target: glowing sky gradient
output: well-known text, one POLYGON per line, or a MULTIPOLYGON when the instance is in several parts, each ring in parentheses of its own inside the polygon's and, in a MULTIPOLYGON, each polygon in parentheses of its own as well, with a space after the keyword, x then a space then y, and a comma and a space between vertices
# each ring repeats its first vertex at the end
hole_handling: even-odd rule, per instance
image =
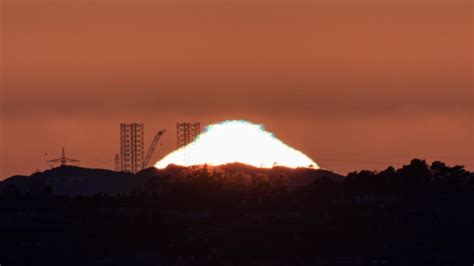
POLYGON ((359 169, 381 169, 389 165, 399 166, 415 157, 466 165, 468 169, 474 169, 473 113, 474 107, 473 82, 473 1, 467 0, 143 0, 2 0, 0 6, 0 179, 16 174, 27 174, 50 167, 44 162, 59 156, 63 145, 69 157, 81 160, 81 166, 114 169, 114 156, 119 150, 119 123, 140 122, 145 124, 145 143, 147 148, 158 130, 167 129, 153 159, 158 160, 176 149, 176 122, 201 122, 202 126, 229 119, 242 119, 263 125, 290 146, 302 150, 321 167, 343 173, 359 169))

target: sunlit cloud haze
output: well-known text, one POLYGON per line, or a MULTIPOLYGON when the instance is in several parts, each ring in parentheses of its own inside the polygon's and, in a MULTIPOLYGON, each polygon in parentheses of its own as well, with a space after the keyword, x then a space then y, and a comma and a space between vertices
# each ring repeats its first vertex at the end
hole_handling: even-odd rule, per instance
POLYGON ((80 159, 83 166, 113 168, 113 156, 119 149, 119 122, 145 122, 146 146, 158 129, 168 129, 153 160, 157 160, 176 149, 175 122, 198 121, 205 125, 224 120, 243 119, 264 125, 288 145, 302 150, 322 167, 343 173, 362 168, 379 169, 391 164, 397 165, 417 157, 474 167, 472 61, 472 1, 302 1, 180 1, 58 1, 2 1, 1 44, 2 59, 0 152, 0 180, 14 174, 27 174, 50 167, 44 162, 60 152, 61 146, 65 145, 69 156, 80 159))
POLYGON ((204 132, 197 136, 195 140, 171 153, 155 164, 155 167, 162 169, 170 165, 191 166, 204 165, 217 166, 232 163, 241 163, 257 167, 266 168, 271 168, 277 166, 282 166, 292 168, 319 168, 317 164, 303 153, 285 144, 270 132, 266 131, 262 125, 256 125, 247 121, 235 120, 217 123, 207 126, 204 132))

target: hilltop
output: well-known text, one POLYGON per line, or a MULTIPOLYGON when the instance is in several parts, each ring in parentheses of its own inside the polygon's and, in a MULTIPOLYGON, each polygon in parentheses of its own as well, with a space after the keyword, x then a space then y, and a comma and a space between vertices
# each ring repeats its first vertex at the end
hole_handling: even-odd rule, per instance
POLYGON ((238 178, 247 183, 257 177, 272 182, 285 180, 287 186, 290 190, 310 184, 320 178, 327 178, 337 182, 344 180, 344 176, 325 170, 302 168, 293 169, 284 167, 260 168, 236 163, 216 167, 208 166, 182 167, 173 164, 164 169, 149 168, 135 174, 102 169, 95 169, 72 166, 62 166, 27 176, 13 176, 4 180, 0 185, 3 190, 14 189, 19 193, 42 194, 49 194, 67 196, 77 196, 110 195, 129 194, 143 190, 150 180, 168 177, 179 179, 188 179, 204 171, 208 176, 231 179, 238 178))

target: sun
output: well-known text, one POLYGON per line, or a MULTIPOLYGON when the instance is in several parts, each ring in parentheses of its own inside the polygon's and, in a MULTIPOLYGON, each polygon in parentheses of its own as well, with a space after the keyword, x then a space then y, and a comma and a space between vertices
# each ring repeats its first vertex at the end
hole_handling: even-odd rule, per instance
POLYGON ((273 133, 266 131, 262 125, 253 124, 247 121, 239 120, 230 120, 207 126, 204 131, 191 143, 169 154, 155 164, 156 168, 162 169, 171 164, 183 166, 207 165, 216 166, 231 163, 240 163, 263 168, 271 168, 275 166, 283 166, 291 168, 296 168, 300 167, 309 168, 319 168, 316 163, 303 153, 285 144, 274 136, 273 133))

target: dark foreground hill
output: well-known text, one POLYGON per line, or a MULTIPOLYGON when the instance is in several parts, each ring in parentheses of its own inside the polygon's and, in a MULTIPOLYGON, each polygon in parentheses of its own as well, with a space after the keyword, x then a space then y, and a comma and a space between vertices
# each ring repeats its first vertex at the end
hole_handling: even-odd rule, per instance
POLYGON ((249 182, 254 178, 258 176, 269 180, 270 181, 284 178, 290 190, 303 186, 311 184, 315 180, 321 178, 328 178, 335 181, 341 182, 345 177, 325 170, 319 170, 302 168, 300 169, 293 169, 282 167, 278 167, 271 169, 263 169, 235 163, 217 167, 182 167, 173 165, 165 169, 159 170, 155 168, 146 169, 136 174, 127 173, 101 169, 93 169, 71 166, 62 166, 43 172, 39 172, 29 176, 14 176, 7 179, 0 183, 0 189, 7 190, 15 189, 17 193, 42 194, 46 193, 55 195, 72 196, 114 195, 135 193, 143 190, 150 179, 166 177, 181 178, 191 178, 198 173, 204 170, 212 176, 220 175, 230 179, 237 178, 241 178, 249 182))
POLYGON ((284 168, 266 170, 235 164, 222 167, 185 168, 174 166, 164 170, 147 169, 135 175, 103 170, 68 167, 57 168, 28 177, 13 177, 1 183, 0 198, 0 265, 119 265, 134 266, 157 265, 281 265, 287 266, 310 265, 472 265, 474 258, 474 175, 460 166, 449 166, 437 161, 429 165, 423 160, 414 160, 399 169, 391 167, 379 172, 367 171, 354 172, 343 178, 328 172, 303 169, 292 170, 284 168))
POLYGON ((14 176, 3 181, 0 185, 5 189, 17 189, 18 193, 43 194, 65 195, 74 196, 82 195, 86 196, 100 194, 110 194, 112 195, 125 193, 129 193, 134 189, 136 189, 144 183, 144 178, 133 174, 100 169, 91 169, 72 166, 62 166, 43 172, 35 173, 30 176, 14 176))

